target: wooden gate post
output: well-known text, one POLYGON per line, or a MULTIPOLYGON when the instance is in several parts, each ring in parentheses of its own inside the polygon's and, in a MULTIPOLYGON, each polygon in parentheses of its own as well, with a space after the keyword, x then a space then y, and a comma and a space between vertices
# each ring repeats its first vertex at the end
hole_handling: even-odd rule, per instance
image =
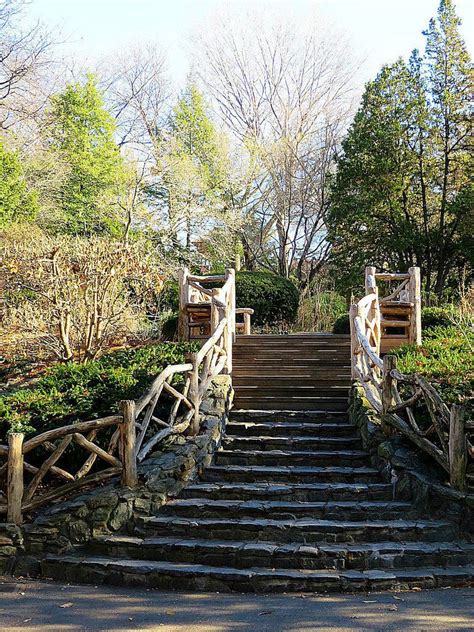
POLYGON ((199 430, 199 421, 200 415, 199 410, 200 406, 199 387, 199 377, 198 352, 191 352, 186 355, 186 362, 191 363, 193 367, 189 374, 190 382, 188 396, 189 401, 193 404, 194 410, 190 429, 193 436, 197 434, 199 430))
POLYGON ((467 443, 465 429, 465 422, 464 407, 459 405, 452 405, 450 412, 449 441, 448 446, 450 476, 450 483, 452 487, 461 491, 465 489, 466 483, 467 455, 467 443))
POLYGON ((22 502, 24 489, 23 476, 23 464, 24 460, 23 453, 23 445, 24 433, 12 433, 8 435, 9 452, 8 453, 8 471, 7 494, 7 521, 15 524, 20 525, 22 521, 22 502))
POLYGON ((189 271, 186 267, 180 270, 179 269, 178 277, 179 299, 178 330, 178 339, 181 341, 187 341, 189 338, 189 331, 186 306, 189 299, 188 294, 189 287, 188 282, 189 271))
POLYGON ((420 267, 410 267, 408 271, 409 277, 409 300, 413 305, 410 317, 409 340, 411 344, 421 345, 422 341, 421 322, 421 288, 420 267))
POLYGON ((396 382, 390 372, 397 367, 397 357, 393 355, 385 355, 383 359, 383 369, 382 392, 382 408, 383 414, 387 414, 389 408, 395 404, 395 399, 393 395, 393 390, 396 382))
POLYGON ((135 451, 136 439, 136 431, 135 427, 136 413, 136 406, 134 400, 122 400, 120 403, 120 411, 123 417, 123 420, 120 426, 122 460, 122 485, 131 488, 136 487, 138 482, 137 469, 137 460, 135 451))

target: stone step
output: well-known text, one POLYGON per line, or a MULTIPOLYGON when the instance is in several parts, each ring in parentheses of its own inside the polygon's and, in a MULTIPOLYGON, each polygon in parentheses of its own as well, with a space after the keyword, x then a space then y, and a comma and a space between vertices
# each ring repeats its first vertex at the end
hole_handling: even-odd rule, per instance
POLYGON ((103 556, 121 559, 133 559, 178 562, 216 566, 225 565, 237 568, 261 567, 287 569, 340 569, 351 570, 390 569, 408 567, 433 566, 444 567, 461 566, 474 563, 474 545, 463 542, 447 542, 425 543, 410 542, 346 543, 341 544, 319 543, 312 545, 298 543, 282 544, 275 542, 251 542, 226 540, 182 539, 170 536, 161 538, 140 538, 132 536, 114 535, 98 537, 88 545, 88 555, 103 556))
POLYGON ((355 433, 356 428, 353 424, 338 422, 282 422, 264 421, 260 422, 244 421, 234 421, 231 419, 226 426, 226 437, 239 437, 243 436, 247 437, 274 436, 278 437, 282 435, 289 437, 297 437, 307 436, 310 438, 321 438, 326 437, 330 438, 343 437, 352 438, 357 436, 355 433))
POLYGON ((439 520, 320 520, 313 518, 272 519, 264 518, 184 518, 173 516, 160 515, 142 519, 142 526, 137 526, 137 535, 153 535, 159 537, 165 537, 172 533, 174 537, 192 537, 210 539, 234 539, 305 543, 327 542, 340 543, 345 542, 412 541, 423 540, 427 542, 457 540, 457 530, 452 523, 439 520))
POLYGON ((324 501, 312 502, 268 500, 248 500, 226 499, 212 500, 205 497, 169 500, 160 510, 159 515, 174 516, 199 519, 204 518, 245 518, 249 517, 266 518, 274 520, 290 520, 295 517, 313 519, 338 520, 367 520, 375 517, 379 520, 386 520, 416 518, 419 512, 409 503, 393 501, 324 501))
POLYGON ((181 493, 180 498, 193 498, 198 496, 203 498, 218 499, 257 500, 259 499, 302 502, 337 500, 391 500, 393 495, 392 485, 385 483, 297 483, 293 484, 285 483, 211 483, 199 482, 187 486, 181 493))
POLYGON ((58 556, 49 555, 42 563, 42 576, 66 582, 88 582, 96 585, 106 583, 125 586, 138 586, 168 590, 263 592, 338 591, 394 589, 419 587, 424 588, 461 585, 473 579, 474 572, 473 566, 447 568, 431 567, 381 571, 351 571, 308 569, 270 569, 256 567, 245 569, 145 560, 121 560, 105 557, 84 557, 68 555, 58 556))
POLYGON ((356 435, 343 437, 295 436, 267 436, 263 435, 257 436, 232 436, 226 435, 223 441, 223 447, 227 450, 261 451, 276 450, 284 450, 309 451, 321 449, 338 451, 341 450, 352 450, 361 448, 361 439, 356 435))
POLYGON ((288 379, 280 386, 272 381, 267 382, 265 385, 244 385, 234 384, 235 392, 237 397, 249 396, 266 397, 275 396, 279 398, 289 396, 293 398, 306 397, 334 398, 335 402, 339 398, 344 398, 347 409, 347 399, 349 392, 349 386, 345 385, 335 386, 311 382, 306 385, 301 385, 297 379, 288 379))
POLYGON ((281 391, 287 389, 291 386, 295 386, 301 390, 312 389, 336 394, 342 390, 347 391, 351 385, 351 380, 350 376, 339 376, 329 377, 307 375, 303 376, 295 373, 281 374, 263 375, 261 372, 259 376, 251 374, 246 370, 244 374, 240 374, 233 371, 233 386, 236 390, 277 388, 281 391))
POLYGON ((306 466, 320 466, 326 464, 342 466, 359 466, 367 464, 369 457, 366 451, 358 450, 320 450, 316 451, 276 450, 259 451, 255 450, 232 450, 220 449, 215 456, 215 464, 220 465, 226 464, 233 465, 272 465, 276 463, 281 465, 306 466))
POLYGON ((294 423, 322 423, 337 422, 348 423, 348 417, 347 410, 343 411, 334 411, 330 412, 321 410, 299 410, 277 409, 273 410, 263 409, 239 409, 234 406, 231 412, 230 417, 231 421, 271 422, 294 423))
POLYGON ((294 411, 301 411, 314 410, 328 412, 343 412, 347 415, 347 396, 337 396, 332 397, 316 396, 298 394, 294 396, 290 393, 286 396, 258 394, 240 394, 236 390, 234 400, 234 405, 236 408, 249 409, 277 410, 282 411, 288 408, 294 411))
POLYGON ((336 466, 314 467, 259 466, 219 465, 211 465, 204 470, 202 476, 203 481, 213 481, 252 482, 261 481, 297 483, 328 482, 347 482, 358 483, 381 482, 381 475, 377 469, 370 467, 340 467, 336 466))

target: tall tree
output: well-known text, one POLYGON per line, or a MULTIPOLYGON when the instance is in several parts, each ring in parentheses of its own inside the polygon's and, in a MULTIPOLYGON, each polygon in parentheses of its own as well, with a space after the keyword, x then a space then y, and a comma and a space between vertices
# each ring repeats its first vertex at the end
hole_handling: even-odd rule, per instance
MULTIPOLYGON (((428 300, 433 290, 439 300, 450 274, 454 283, 456 271, 470 262, 469 250, 466 246, 469 231, 469 210, 472 206, 472 160, 468 150, 471 128, 469 101, 471 93, 471 64, 459 31, 459 22, 451 0, 441 0, 437 18, 430 21, 426 36, 426 49, 423 57, 414 50, 407 65, 402 60, 383 68, 375 80, 367 85, 361 106, 343 144, 333 188, 329 217, 330 237, 334 246, 333 259, 354 277, 366 263, 402 269, 414 264, 421 266, 428 300)), ((351 275, 345 273, 343 283, 350 283, 351 275)))
POLYGON ((161 172, 163 187, 165 192, 171 233, 176 242, 181 232, 185 234, 186 250, 190 250, 192 236, 198 237, 200 230, 211 221, 219 207, 225 179, 225 154, 222 143, 207 112, 203 96, 192 83, 185 90, 174 108, 170 119, 169 128, 164 134, 161 146, 162 157, 161 162, 161 172))
POLYGON ((209 35, 204 34, 198 39, 199 71, 202 80, 208 87, 223 121, 248 155, 249 162, 254 164, 252 193, 246 199, 243 239, 246 266, 259 265, 285 276, 296 274, 302 285, 310 282, 327 256, 324 219, 327 207, 327 174, 332 168, 334 156, 351 111, 351 92, 354 67, 342 38, 310 17, 304 25, 289 15, 252 14, 251 23, 244 10, 219 16, 209 35))
POLYGON ((120 226, 113 201, 118 184, 123 177, 123 161, 114 138, 115 122, 104 106, 103 98, 92 75, 88 75, 84 83, 69 84, 63 92, 52 97, 51 102, 49 134, 49 145, 69 167, 68 176, 64 179, 59 196, 64 225, 58 228, 67 232, 86 235, 98 232, 118 231, 120 226))
POLYGON ((16 153, 7 150, 0 140, 0 227, 16 222, 27 221, 34 219, 38 211, 38 203, 36 194, 29 191, 25 180, 23 168, 19 157, 16 153))

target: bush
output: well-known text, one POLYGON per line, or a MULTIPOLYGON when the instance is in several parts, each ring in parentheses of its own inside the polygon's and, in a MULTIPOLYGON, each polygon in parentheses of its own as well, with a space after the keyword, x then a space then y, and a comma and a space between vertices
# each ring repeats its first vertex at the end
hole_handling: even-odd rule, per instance
MULTIPOLYGON (((99 418, 105 415, 117 412, 117 403, 122 399, 137 399, 146 389, 152 381, 168 364, 182 363, 186 352, 198 349, 194 343, 160 343, 137 348, 117 351, 85 364, 71 363, 54 365, 33 386, 0 396, 0 441, 4 443, 9 430, 36 434, 47 430, 76 422, 99 418)), ((179 383, 180 375, 175 382, 179 383)))
POLYGON ((350 334, 350 329, 349 314, 345 313, 338 318, 334 323, 333 328, 333 334, 350 334))
POLYGON ((243 271, 236 274, 236 299, 237 307, 248 307, 255 310, 251 321, 256 325, 265 325, 284 321, 291 322, 295 320, 297 315, 299 296, 296 286, 288 279, 266 272, 255 272, 243 271))
POLYGON ((437 326, 448 327, 452 324, 452 318, 455 312, 455 307, 423 307, 421 311, 421 316, 422 330, 426 330, 437 326))
POLYGON ((449 404, 458 403, 468 403, 471 409, 473 405, 472 395, 474 388, 474 355, 472 351, 474 343, 474 336, 471 332, 467 338, 455 327, 442 327, 438 326, 430 329, 424 333, 422 346, 405 345, 393 352, 399 358, 398 367, 402 373, 419 373, 427 378, 439 391, 444 400, 449 404))

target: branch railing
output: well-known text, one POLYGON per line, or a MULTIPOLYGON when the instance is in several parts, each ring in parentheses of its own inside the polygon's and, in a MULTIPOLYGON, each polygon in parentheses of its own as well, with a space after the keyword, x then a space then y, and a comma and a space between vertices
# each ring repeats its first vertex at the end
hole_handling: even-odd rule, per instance
POLYGON ((122 486, 134 488, 137 484, 137 467, 159 443, 168 437, 179 434, 195 434, 199 431, 201 403, 213 379, 221 373, 230 373, 232 368, 232 347, 235 334, 235 274, 231 269, 222 288, 211 289, 211 333, 198 352, 189 353, 185 363, 167 366, 155 379, 148 390, 136 401, 130 400, 120 401, 119 414, 48 430, 25 441, 23 433, 12 432, 8 436, 8 445, 0 445, 0 515, 5 513, 8 521, 20 525, 24 515, 52 502, 67 497, 82 487, 95 486, 120 474, 122 486), (79 457, 84 450, 86 454, 85 461, 79 457))
POLYGON ((466 423, 464 407, 456 405, 448 407, 432 384, 418 374, 406 375, 397 370, 397 358, 393 355, 380 356, 381 334, 381 309, 374 275, 370 273, 366 275, 366 295, 356 304, 350 306, 351 360, 352 378, 360 383, 364 390, 366 398, 371 407, 381 415, 383 424, 399 432, 436 461, 449 475, 450 485, 462 491, 468 486, 466 474, 469 461, 474 458, 474 450, 468 435, 468 431, 474 430, 471 423, 466 423))

